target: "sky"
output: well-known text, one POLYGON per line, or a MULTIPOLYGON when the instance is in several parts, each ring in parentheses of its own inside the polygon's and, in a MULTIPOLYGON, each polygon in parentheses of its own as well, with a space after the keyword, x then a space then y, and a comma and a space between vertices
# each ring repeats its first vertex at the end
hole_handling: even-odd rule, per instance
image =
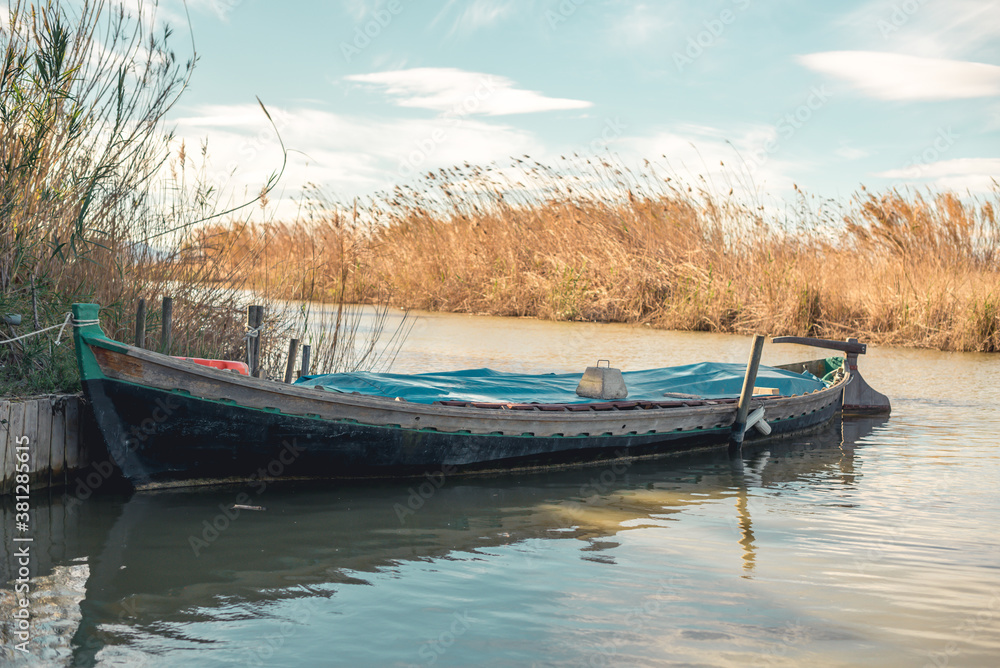
POLYGON ((281 185, 273 196, 280 209, 312 182, 342 200, 413 181, 423 172, 462 163, 505 165, 522 154, 553 165, 563 156, 609 155, 631 167, 649 159, 682 179, 699 180, 723 191, 738 181, 778 198, 791 198, 796 186, 819 197, 847 200, 863 186, 876 191, 891 187, 957 191, 965 195, 988 194, 1000 176, 1000 0, 865 0, 824 2, 745 0, 636 2, 631 0, 294 0, 189 0, 187 15, 179 0, 162 0, 159 15, 176 29, 173 45, 181 56, 191 47, 185 32, 189 15, 199 61, 189 87, 167 120, 189 151, 207 141, 210 174, 232 188, 256 190, 283 162, 279 143, 256 98, 265 104, 289 153, 281 185))

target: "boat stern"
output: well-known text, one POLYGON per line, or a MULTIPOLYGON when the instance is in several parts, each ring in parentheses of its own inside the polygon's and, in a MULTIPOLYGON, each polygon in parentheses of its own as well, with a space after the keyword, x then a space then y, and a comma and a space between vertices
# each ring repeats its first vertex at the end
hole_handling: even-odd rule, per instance
POLYGON ((844 366, 850 377, 843 393, 842 410, 845 415, 888 415, 891 411, 891 405, 887 396, 873 389, 862 376, 858 368, 858 356, 867 353, 867 345, 852 337, 844 341, 839 341, 806 337, 785 336, 772 339, 773 343, 790 343, 840 351, 845 353, 844 366))

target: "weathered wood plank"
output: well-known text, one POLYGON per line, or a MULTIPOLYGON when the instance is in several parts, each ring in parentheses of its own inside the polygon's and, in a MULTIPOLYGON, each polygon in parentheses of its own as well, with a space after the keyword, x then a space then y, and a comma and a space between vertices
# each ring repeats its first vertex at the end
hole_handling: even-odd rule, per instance
POLYGON ((0 490, 4 493, 8 492, 13 488, 14 478, 16 471, 16 447, 24 429, 24 412, 25 404, 21 402, 11 402, 10 407, 9 428, 7 442, 7 454, 5 458, 2 480, 0 484, 0 490))
POLYGON ((35 474, 39 471, 37 459, 38 437, 38 401, 34 399, 24 401, 23 436, 27 438, 27 443, 29 447, 30 457, 28 470, 31 478, 35 479, 35 474))
POLYGON ((28 471, 29 475, 29 479, 34 487, 40 473, 38 458, 38 399, 24 400, 24 419, 23 434, 27 441, 30 455, 28 471))
POLYGON ((65 440, 66 436, 65 423, 65 406, 67 401, 67 397, 57 397, 51 402, 52 414, 52 426, 51 435, 52 445, 50 453, 50 465, 51 469, 50 478, 53 485, 65 485, 65 440))
POLYGON ((50 457, 52 436, 52 400, 48 396, 37 399, 37 440, 35 452, 35 466, 37 474, 35 478, 37 487, 44 488, 52 486, 50 457))
POLYGON ((9 447, 8 445, 10 426, 10 415, 11 403, 5 400, 0 403, 0 490, 3 490, 3 473, 6 469, 6 458, 14 454, 8 454, 9 447))
POLYGON ((79 416, 80 410, 79 397, 67 397, 65 409, 65 442, 65 467, 67 473, 76 470, 81 466, 79 416))

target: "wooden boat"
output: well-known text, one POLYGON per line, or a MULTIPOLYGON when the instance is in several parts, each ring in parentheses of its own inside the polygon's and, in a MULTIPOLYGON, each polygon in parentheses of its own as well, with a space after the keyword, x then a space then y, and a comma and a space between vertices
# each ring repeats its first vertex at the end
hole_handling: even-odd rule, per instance
MULTIPOLYGON (((97 304, 74 304, 73 308, 76 349, 83 387, 111 455, 125 477, 138 488, 308 477, 338 478, 428 476, 434 478, 461 472, 546 467, 642 456, 726 444, 736 415, 736 398, 709 400, 618 401, 573 405, 494 404, 489 407, 471 402, 413 403, 386 397, 328 392, 241 375, 130 346, 107 338, 99 327, 97 304)), ((752 409, 762 405, 772 433, 747 432, 747 443, 797 434, 826 424, 842 412, 888 413, 889 401, 866 385, 857 369, 857 356, 865 352, 864 343, 787 338, 776 340, 842 350, 847 356, 832 385, 805 395, 756 397, 752 409)), ((796 372, 824 369, 825 359, 783 366, 796 372)))

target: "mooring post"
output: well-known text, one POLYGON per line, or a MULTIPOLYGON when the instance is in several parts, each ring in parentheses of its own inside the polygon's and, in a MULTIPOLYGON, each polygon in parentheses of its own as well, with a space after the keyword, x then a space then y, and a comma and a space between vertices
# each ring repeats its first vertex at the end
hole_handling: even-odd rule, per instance
POLYGON ((251 305, 247 307, 247 328, 248 332, 246 348, 247 362, 252 377, 258 377, 259 365, 260 339, 260 329, 262 322, 263 307, 258 305, 251 305))
POLYGON ((741 394, 737 410, 736 418, 732 426, 729 444, 729 452, 732 457, 740 454, 746 428, 746 422, 763 348, 765 337, 760 335, 755 335, 752 349, 748 362, 741 394))
POLYGON ((139 348, 144 348, 145 344, 146 314, 146 300, 143 298, 139 298, 136 314, 135 333, 135 346, 139 348))
POLYGON ((299 340, 295 338, 290 339, 288 356, 284 381, 287 384, 292 383, 298 349, 299 340))
POLYGON ((305 376, 309 375, 310 361, 311 345, 302 345, 302 361, 299 376, 305 376))
POLYGON ((170 355, 172 331, 172 297, 164 296, 162 302, 162 322, 161 345, 161 353, 170 355))
POLYGON ((246 333, 245 340, 246 346, 245 361, 252 377, 254 369, 253 352, 254 338, 255 340, 254 323, 256 309, 256 305, 248 305, 246 311, 246 333))
POLYGON ((255 327, 257 334, 254 340, 254 371, 252 375, 259 378, 263 376, 263 370, 261 366, 262 334, 262 329, 264 317, 264 305, 257 305, 255 316, 255 327))

